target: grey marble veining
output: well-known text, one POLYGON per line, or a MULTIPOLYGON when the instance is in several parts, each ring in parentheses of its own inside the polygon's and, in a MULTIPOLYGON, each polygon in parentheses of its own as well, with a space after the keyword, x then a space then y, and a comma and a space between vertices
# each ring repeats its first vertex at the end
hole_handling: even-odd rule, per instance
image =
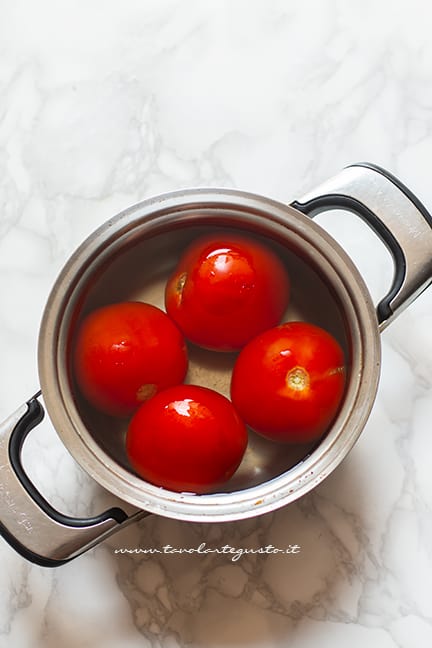
MULTIPOLYGON (((351 162, 370 160, 397 174, 432 210, 432 56, 430 3, 420 0, 375 3, 371 0, 246 1, 150 0, 143 2, 73 2, 17 0, 0 3, 0 416, 4 418, 38 389, 36 356, 39 321, 51 287, 65 260, 90 232, 124 207, 156 193, 188 186, 226 186, 257 192, 288 203, 351 162)), ((180 522, 151 516, 111 537, 107 542, 65 566, 51 570, 30 564, 0 540, 0 648, 136 648, 311 647, 429 648, 432 644, 432 433, 432 290, 427 291, 383 333, 382 376, 374 409, 360 440, 343 464, 316 489, 297 503, 262 517, 235 523, 208 525, 180 522), (201 545, 246 547, 301 545, 297 555, 244 555, 236 561, 222 554, 120 554, 121 547, 196 547, 201 545)), ((66 513, 87 515, 100 509, 111 499, 75 465, 47 419, 28 439, 24 455, 29 474, 51 502, 66 513)), ((360 268, 376 301, 384 294, 392 277, 388 256, 370 232, 352 216, 328 214, 319 221, 339 239, 360 268)))

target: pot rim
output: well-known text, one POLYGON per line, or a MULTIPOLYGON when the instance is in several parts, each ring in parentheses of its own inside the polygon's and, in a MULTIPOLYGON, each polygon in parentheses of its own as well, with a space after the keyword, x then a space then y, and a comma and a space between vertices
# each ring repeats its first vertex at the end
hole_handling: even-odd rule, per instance
POLYGON ((39 332, 38 355, 39 375, 46 408, 59 437, 79 465, 102 486, 118 497, 137 507, 163 516, 192 521, 226 521, 250 517, 271 511, 297 499, 315 487, 335 469, 352 448, 368 419, 378 387, 381 350, 376 312, 369 292, 357 268, 341 247, 323 228, 293 207, 259 195, 234 189, 216 188, 192 188, 162 194, 140 202, 121 212, 98 228, 79 246, 66 263, 53 286, 44 311, 39 332), (66 368, 65 353, 70 322, 93 273, 104 264, 119 247, 145 235, 150 237, 173 228, 197 226, 202 224, 234 227, 265 234, 303 255, 324 276, 343 307, 343 313, 350 339, 351 369, 343 403, 329 432, 314 450, 300 462, 279 476, 243 490, 200 495, 175 492, 149 484, 119 464, 97 444, 84 425, 75 404, 66 368))

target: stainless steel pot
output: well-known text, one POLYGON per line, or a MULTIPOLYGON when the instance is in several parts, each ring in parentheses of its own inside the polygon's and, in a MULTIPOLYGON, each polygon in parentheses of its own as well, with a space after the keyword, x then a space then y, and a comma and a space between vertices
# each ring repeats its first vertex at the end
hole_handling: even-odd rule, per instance
MULTIPOLYGON (((46 566, 54 566, 70 560, 126 524, 150 512, 182 520, 205 522, 235 520, 265 513, 292 502, 311 490, 333 471, 351 449, 363 429, 375 399, 380 369, 380 331, 432 281, 432 218, 412 193, 389 173, 370 164, 358 164, 345 168, 340 174, 288 206, 260 196, 234 190, 218 189, 192 189, 158 196, 131 207, 104 224, 81 245, 66 264, 49 295, 40 330, 38 355, 41 390, 0 426, 0 532, 27 559, 46 566), (97 414, 86 406, 75 388, 70 365, 70 351, 78 321, 89 310, 101 304, 122 299, 142 299, 162 306, 164 281, 184 245, 204 230, 217 227, 245 230, 264 239, 278 250, 292 276, 293 294, 287 317, 312 321, 331 330, 345 348, 348 362, 347 385, 343 403, 329 433, 314 447, 289 448, 266 441, 251 432, 248 450, 238 471, 223 491, 204 495, 171 492, 142 481, 129 467, 124 450, 125 423, 97 414), (66 448, 87 473, 125 503, 91 519, 73 519, 54 510, 29 480, 21 463, 21 448, 27 434, 43 417, 42 394, 48 414, 66 448), (320 211, 337 208, 349 209, 366 221, 392 252, 395 266, 394 281, 376 310, 362 277, 341 246, 310 218, 320 211)), ((209 385, 227 394, 233 355, 214 354, 191 347, 189 381, 209 385)))

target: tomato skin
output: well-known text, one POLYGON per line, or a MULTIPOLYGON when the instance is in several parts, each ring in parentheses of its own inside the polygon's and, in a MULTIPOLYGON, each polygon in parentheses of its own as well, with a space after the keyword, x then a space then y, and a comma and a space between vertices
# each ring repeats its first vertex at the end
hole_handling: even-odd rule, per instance
POLYGON ((258 336, 241 351, 234 366, 231 383, 231 398, 239 414, 247 424, 260 434, 272 440, 294 443, 308 443, 317 439, 327 430, 339 407, 344 391, 345 379, 344 354, 339 344, 329 333, 314 325, 302 322, 289 322, 269 330, 258 336))
POLYGON ((220 394, 208 388, 192 385, 180 385, 162 391, 140 407, 130 422, 126 439, 126 448, 129 460, 132 466, 141 477, 154 484, 178 492, 185 491, 199 493, 207 492, 231 477, 239 465, 247 447, 247 433, 246 428, 229 400, 220 394))
POLYGON ((141 302, 122 302, 99 308, 89 314, 83 321, 79 329, 74 350, 74 366, 77 383, 83 395, 96 408, 108 414, 116 416, 128 416, 144 401, 162 389, 183 382, 187 371, 188 361, 184 338, 178 328, 163 311, 152 305, 141 302))
POLYGON ((260 332, 279 323, 288 304, 290 288, 290 281, 283 263, 271 249, 253 238, 240 234, 227 232, 203 236, 189 246, 180 259, 166 286, 165 297, 166 310, 190 341, 204 348, 220 351, 237 351, 260 332))

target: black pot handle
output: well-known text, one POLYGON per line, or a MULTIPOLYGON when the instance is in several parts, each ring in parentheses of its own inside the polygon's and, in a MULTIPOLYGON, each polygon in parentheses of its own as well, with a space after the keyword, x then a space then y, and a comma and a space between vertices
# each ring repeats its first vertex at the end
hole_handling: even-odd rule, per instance
POLYGON ((30 561, 43 566, 54 567, 67 562, 103 540, 126 524, 148 514, 125 503, 123 508, 115 507, 109 509, 97 516, 89 518, 76 518, 61 514, 48 503, 29 479, 21 463, 21 451, 26 435, 44 418, 44 410, 39 400, 40 392, 0 424, 0 533, 18 553, 30 561))
POLYGON ((367 163, 358 163, 347 167, 341 172, 301 198, 292 203, 293 207, 312 217, 323 211, 340 208, 351 211, 363 219, 387 246, 393 258, 395 271, 391 288, 376 308, 381 331, 406 307, 432 283, 432 217, 417 197, 401 182, 391 174, 378 166, 367 163))

